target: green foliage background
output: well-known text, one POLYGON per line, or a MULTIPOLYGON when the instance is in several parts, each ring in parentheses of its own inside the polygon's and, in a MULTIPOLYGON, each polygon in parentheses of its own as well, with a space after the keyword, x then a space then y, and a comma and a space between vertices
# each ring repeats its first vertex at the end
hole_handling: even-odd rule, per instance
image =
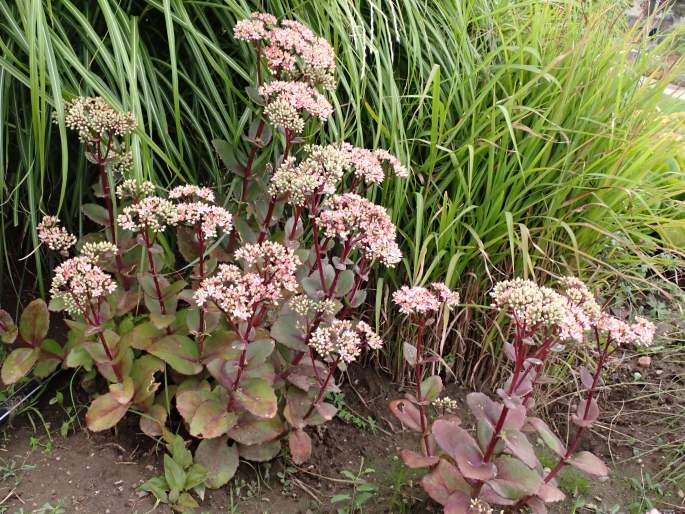
MULTIPOLYGON (((87 202, 94 174, 63 125, 50 122, 54 113, 61 119, 63 100, 81 94, 102 95, 119 108, 134 111, 141 125, 132 140, 137 174, 166 186, 187 181, 213 185, 228 197, 234 181, 213 149, 213 139, 227 139, 239 154, 252 107, 243 88, 253 82, 254 59, 246 46, 232 40, 233 23, 255 9, 300 19, 334 44, 340 62, 335 114, 325 129, 329 139, 388 148, 412 167, 409 181, 390 180, 372 194, 389 209, 400 230, 405 259, 396 269, 381 271, 375 296, 370 294, 369 315, 389 341, 383 365, 400 371, 401 321, 389 303, 389 294, 401 284, 444 280, 461 291, 467 304, 485 306, 491 282, 518 274, 541 279, 579 269, 596 287, 627 279, 649 287, 644 278, 632 272, 638 265, 657 272, 664 257, 680 261, 683 240, 682 122, 677 114, 664 121, 659 108, 664 88, 680 70, 680 62, 667 70, 662 63, 675 38, 653 41, 643 27, 626 28, 623 3, 602 1, 418 0, 268 0, 197 0, 0 0, 0 215, 3 294, 20 288, 21 266, 35 268, 39 284, 47 270, 38 253, 20 264, 16 260, 36 247, 35 227, 43 214, 57 212, 75 232, 81 229, 80 205, 87 202)), ((470 309, 434 341, 443 346, 455 374, 468 378, 491 377, 500 339, 485 310, 470 309)))

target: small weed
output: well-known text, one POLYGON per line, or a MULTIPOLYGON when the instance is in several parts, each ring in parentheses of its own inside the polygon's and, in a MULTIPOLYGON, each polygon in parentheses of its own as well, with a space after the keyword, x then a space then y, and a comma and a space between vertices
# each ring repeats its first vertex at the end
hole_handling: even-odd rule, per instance
POLYGON ((353 426, 359 430, 369 432, 375 435, 377 428, 377 424, 375 419, 371 415, 364 417, 355 411, 346 404, 344 394, 342 393, 334 393, 327 398, 338 410, 336 416, 342 421, 353 426))
POLYGON ((375 470, 371 468, 364 468, 364 459, 362 458, 358 471, 354 473, 348 470, 341 471, 341 474, 350 481, 352 487, 349 492, 338 494, 331 498, 331 503, 338 505, 337 514, 353 514, 363 512, 363 506, 376 495, 378 491, 378 487, 374 484, 368 481, 366 477, 374 474, 375 470))
POLYGON ((14 459, 8 460, 0 459, 0 481, 6 481, 12 479, 18 484, 20 477, 20 473, 34 469, 36 466, 27 464, 25 462, 20 464, 14 459))
POLYGON ((649 473, 645 473, 639 479, 630 477, 626 479, 629 485, 637 494, 636 500, 626 506, 630 514, 640 514, 656 507, 655 506, 654 496, 662 497, 665 493, 663 486, 658 482, 654 481, 649 473))

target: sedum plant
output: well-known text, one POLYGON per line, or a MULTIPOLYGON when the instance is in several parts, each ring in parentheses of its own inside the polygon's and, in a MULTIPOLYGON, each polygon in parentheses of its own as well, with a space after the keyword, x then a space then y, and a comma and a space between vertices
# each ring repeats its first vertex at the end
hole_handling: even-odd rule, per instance
MULTIPOLYGON (((149 183, 124 178, 131 161, 123 141, 136 125, 131 115, 116 112, 100 98, 78 98, 66 104, 67 125, 76 130, 99 175, 93 192, 102 203, 85 205, 84 212, 103 228, 78 240, 60 227, 56 219, 48 216, 39 235, 43 244, 63 257, 52 278, 50 309, 65 312, 70 335, 59 359, 64 367, 82 367, 103 377, 109 389, 91 402, 86 415, 87 426, 95 432, 112 428, 129 412, 140 414, 140 429, 153 438, 178 428, 179 419, 189 435, 200 440, 195 451, 195 463, 207 470, 206 485, 219 488, 233 477, 240 458, 262 462, 277 456, 285 440, 294 463, 305 463, 313 450, 308 428, 333 419, 337 408, 323 400, 327 393, 339 391, 335 376, 367 350, 381 349, 382 341, 368 324, 353 315, 365 299, 369 274, 375 265, 393 266, 402 258, 395 240, 396 230, 384 209, 365 198, 369 189, 382 182, 387 171, 406 177, 407 169, 385 150, 372 151, 343 143, 320 144, 316 141, 317 127, 333 113, 327 96, 334 84, 335 60, 331 46, 300 23, 259 13, 235 25, 235 38, 253 44, 257 57, 256 85, 247 89, 257 111, 246 140, 249 146, 245 153, 217 142, 237 178, 237 197, 224 202, 235 207, 232 215, 209 188, 182 184, 165 193, 149 183)), ((151 485, 160 499, 190 504, 197 480, 186 481, 168 476, 151 485)), ((191 463, 184 455, 179 477, 191 463)))
POLYGON ((415 372, 416 392, 389 404, 390 409, 403 425, 420 436, 419 450, 404 449, 399 453, 409 468, 430 468, 421 483, 428 495, 443 506, 445 514, 469 514, 491 512, 493 504, 512 512, 528 509, 537 514, 547 512, 545 504, 564 500, 564 494, 557 486, 556 477, 563 466, 570 465, 592 475, 603 476, 608 474, 608 468, 598 457, 587 451, 579 450, 582 434, 598 419, 599 409, 596 398, 603 370, 611 354, 624 345, 648 345, 654 337, 654 324, 638 316, 631 325, 603 311, 585 284, 574 277, 560 279, 558 290, 540 286, 529 280, 515 279, 496 284, 492 292, 494 307, 510 320, 512 341, 504 343, 504 352, 513 365, 507 381, 497 390, 495 399, 477 391, 467 395, 466 402, 475 422, 474 431, 467 430, 455 412, 458 404, 447 397, 439 398, 442 388, 440 377, 434 375, 423 379, 425 365, 435 359, 427 355, 422 346, 425 327, 444 306, 458 301, 440 283, 428 288, 403 288, 394 293, 394 301, 416 327, 416 345, 405 344, 405 359, 415 372), (545 365, 552 355, 579 345, 587 345, 594 354, 594 369, 582 365, 577 371, 584 390, 569 421, 575 428, 568 444, 564 444, 543 420, 530 414, 536 387, 543 381, 545 365), (533 434, 554 452, 558 462, 550 469, 543 469, 530 438, 533 434))

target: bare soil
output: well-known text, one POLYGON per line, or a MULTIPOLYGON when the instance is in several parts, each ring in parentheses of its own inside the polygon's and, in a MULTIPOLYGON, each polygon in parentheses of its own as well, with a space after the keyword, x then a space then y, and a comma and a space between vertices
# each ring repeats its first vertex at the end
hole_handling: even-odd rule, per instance
MULTIPOLYGON (((340 472, 372 468, 366 479, 378 487, 378 494, 363 508, 368 514, 441 512, 436 505, 426 499, 418 483, 421 473, 407 471, 397 457, 398 448, 415 446, 414 436, 403 431, 387 411, 387 402, 402 395, 401 388, 371 370, 360 370, 344 389, 347 411, 362 418, 373 417, 376 428, 363 430, 337 418, 317 432, 311 433, 316 448, 309 464, 299 468, 280 458, 258 466, 243 463, 235 479, 224 489, 208 492, 198 512, 254 514, 300 514, 337 512, 330 500, 335 494, 351 492, 351 485, 340 472)), ((49 403, 54 387, 36 403, 36 410, 29 409, 12 421, 0 442, 0 513, 119 513, 172 512, 166 505, 155 505, 154 499, 137 491, 146 479, 162 474, 162 448, 138 432, 136 416, 129 415, 115 431, 98 434, 89 433, 75 422, 67 437, 60 436, 59 429, 66 417, 62 409, 49 403), (40 510, 47 506, 63 505, 63 510, 40 510)), ((603 410, 602 421, 583 442, 582 448, 598 453, 613 467, 609 480, 603 483, 575 475, 565 478, 569 500, 552 508, 551 513, 590 512, 645 512, 648 505, 643 495, 664 511, 685 512, 682 494, 683 483, 666 483, 662 495, 649 488, 649 480, 664 469, 666 463, 685 456, 685 351, 653 356, 651 368, 638 368, 636 355, 617 360, 610 383, 621 385, 607 387, 601 400, 603 410), (572 488, 580 486, 582 495, 574 497, 572 488), (630 480, 644 485, 643 489, 631 485, 630 480)), ((539 412, 565 434, 564 420, 574 396, 572 392, 561 396, 555 403, 538 402, 539 412)), ((466 392, 451 385, 447 394, 461 400, 466 392)), ((69 403, 68 388, 64 389, 65 403, 69 403)))

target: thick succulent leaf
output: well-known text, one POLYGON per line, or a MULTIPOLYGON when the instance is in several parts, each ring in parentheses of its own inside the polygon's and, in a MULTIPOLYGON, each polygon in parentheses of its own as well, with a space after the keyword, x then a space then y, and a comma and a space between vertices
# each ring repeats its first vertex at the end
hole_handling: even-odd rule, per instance
POLYGON ((444 459, 440 459, 438 465, 429 473, 424 476, 421 481, 422 487, 430 497, 441 505, 445 505, 452 494, 458 491, 466 493, 470 493, 471 487, 462 476, 456 467, 444 459))
POLYGON ((530 508, 531 514, 547 514, 548 510, 545 504, 541 499, 536 497, 532 497, 526 501, 526 505, 530 508))
POLYGON ((208 474, 206 469, 200 464, 194 463, 187 469, 186 474, 186 480, 184 488, 188 490, 197 487, 203 487, 207 479, 208 474))
POLYGON ((288 434, 288 446, 294 463, 298 465, 302 464, 310 458, 312 451, 312 444, 310 436, 302 429, 295 429, 288 434))
POLYGON ((609 471, 605 463, 598 457, 587 451, 581 451, 572 456, 567 462, 573 466, 589 474, 600 476, 608 476, 609 471))
POLYGON ((145 322, 137 325, 130 331, 122 336, 122 342, 133 349, 146 350, 157 340, 164 335, 164 332, 156 327, 152 322, 145 322))
POLYGON ((285 430, 285 426, 280 418, 276 417, 269 419, 264 419, 258 418, 246 413, 240 417, 236 426, 229 430, 228 434, 230 438, 243 445, 249 446, 266 443, 272 441, 282 435, 285 430))
POLYGON ((206 483, 208 488, 215 489, 220 488, 230 481, 236 473, 239 463, 239 458, 237 446, 227 444, 228 438, 225 436, 220 438, 210 439, 206 439, 200 442, 195 453, 195 462, 203 466, 207 472, 207 478, 206 483))
POLYGON ((149 353, 163 360, 167 363, 175 370, 184 375, 194 375, 200 373, 203 368, 199 362, 198 351, 196 343, 188 337, 175 334, 171 334, 153 342, 147 349, 149 353))
POLYGON ((483 454, 476 442, 467 431, 456 424, 445 420, 439 419, 433 423, 432 433, 438 446, 455 461, 462 475, 467 479, 486 480, 495 477, 497 470, 492 462, 487 463, 483 461, 483 454))
POLYGON ((469 514, 471 510, 470 507, 470 495, 460 491, 456 491, 450 495, 444 507, 444 514, 469 514))
POLYGON ((298 317, 295 313, 280 314, 271 328, 271 337, 279 343, 294 350, 301 351, 307 351, 307 347, 303 341, 303 337, 302 330, 297 326, 298 317))
POLYGON ((235 397, 243 406, 247 410, 254 415, 263 418, 271 418, 275 416, 277 412, 277 399, 273 387, 265 380, 257 378, 250 378, 252 379, 242 380, 238 388, 235 392, 235 397))
POLYGON ((406 362, 412 367, 416 365, 417 359, 417 350, 415 346, 407 342, 403 342, 403 355, 406 362))
POLYGON ((320 402, 315 405, 315 409, 318 414, 327 421, 329 421, 333 419, 338 411, 336 407, 331 404, 324 402, 320 402))
POLYGON ((550 484, 552 483, 547 483, 540 487, 536 494, 542 501, 546 503, 550 503, 562 501, 566 498, 564 493, 555 485, 550 484))
POLYGON ((440 394, 443 388, 442 380, 441 380, 440 376, 434 375, 425 379, 421 384, 420 388, 422 400, 425 401, 430 402, 436 399, 440 394))
POLYGON ((508 499, 498 494, 486 483, 482 487, 479 497, 484 501, 491 505, 502 505, 506 506, 515 505, 517 502, 517 500, 508 499))
POLYGON ((47 305, 42 299, 36 299, 31 302, 24 310, 21 315, 19 325, 19 332, 21 336, 25 341, 33 346, 37 346, 47 335, 49 327, 49 313, 47 305))
POLYGON ((85 417, 88 428, 92 431, 100 431, 105 430, 114 426, 123 418, 127 411, 134 393, 134 387, 133 382, 130 377, 126 377, 123 383, 110 385, 110 392, 102 395, 91 402, 85 417))
POLYGON ((226 411, 225 402, 213 397, 199 405, 190 422, 189 428, 190 434, 195 437, 207 439, 218 437, 226 433, 229 429, 235 425, 238 416, 234 413, 226 411))
POLYGON ((547 446, 559 456, 563 458, 566 454, 566 450, 565 446, 544 421, 539 418, 532 417, 528 419, 528 423, 537 431, 540 437, 545 444, 547 446))
POLYGON ((167 412, 162 405, 151 405, 147 412, 143 413, 140 418, 139 424, 141 431, 150 437, 158 437, 162 435, 167 417, 167 412))
POLYGON ((15 324, 11 316, 7 311, 0 309, 0 339, 3 343, 8 344, 12 344, 16 339, 18 332, 18 328, 15 324))
POLYGON ((539 463, 533 447, 523 432, 515 430, 506 430, 501 433, 501 437, 505 444, 512 454, 523 462, 532 469, 537 467, 539 463))
POLYGON ((581 382, 588 390, 593 386, 594 378, 592 372, 585 366, 580 366, 580 376, 581 382))
POLYGON ((581 401, 578 406, 576 414, 572 415, 571 418, 572 422, 578 426, 583 427, 589 427, 599 418, 599 407, 594 397, 589 403, 586 415, 586 405, 588 405, 587 398, 581 401))
POLYGON ((400 456, 407 467, 414 469, 419 468, 431 467, 439 462, 440 458, 434 455, 430 456, 423 455, 408 449, 400 449, 400 456))
MULTIPOLYGON (((501 413, 503 406, 501 403, 493 401, 486 394, 475 392, 467 395, 466 401, 469 408, 477 420, 484 420, 493 427, 496 425, 501 413)), ((520 430, 524 425, 526 418, 526 407, 520 406, 509 410, 503 426, 504 429, 509 429, 520 430)))
POLYGON ((78 346, 71 349, 67 355, 65 361, 65 366, 69 368, 75 368, 81 366, 88 370, 92 369, 93 362, 92 358, 85 348, 78 346))
POLYGON ((398 400, 394 400, 389 403, 389 409, 405 427, 416 432, 422 432, 421 423, 421 415, 419 409, 411 402, 405 399, 398 400))
POLYGON ((98 204, 89 203, 81 205, 81 210, 84 215, 94 222, 100 225, 105 226, 109 225, 109 215, 107 210, 102 206, 98 204))
POLYGON ((543 484, 543 480, 536 470, 531 469, 518 459, 507 456, 501 456, 496 460, 497 472, 497 478, 488 481, 487 483, 493 490, 497 494, 509 500, 518 500, 527 496, 535 494, 543 484))
POLYGON ((261 444, 249 445, 250 446, 239 444, 238 447, 238 451, 241 458, 255 462, 265 462, 273 459, 281 452, 281 442, 277 440, 261 444))
POLYGON ((321 425, 327 420, 319 414, 315 406, 314 410, 310 414, 310 408, 315 398, 297 389, 292 388, 287 390, 286 401, 286 405, 284 409, 284 416, 287 422, 292 426, 296 428, 303 428, 308 425, 321 425), (309 415, 305 420, 304 417, 309 413, 309 415))
POLYGON ((7 385, 15 383, 28 374, 36 362, 40 354, 40 348, 19 348, 14 350, 8 355, 3 364, 0 375, 4 384, 7 385))
POLYGON ((161 360, 151 355, 143 355, 134 361, 132 366, 131 377, 135 386, 135 391, 133 403, 138 404, 142 404, 156 392, 160 384, 154 380, 155 373, 165 370, 165 363, 161 360))
POLYGON ((247 365, 248 369, 254 368, 264 363, 266 360, 272 353, 275 347, 274 341, 270 339, 259 339, 248 344, 246 353, 247 365))

